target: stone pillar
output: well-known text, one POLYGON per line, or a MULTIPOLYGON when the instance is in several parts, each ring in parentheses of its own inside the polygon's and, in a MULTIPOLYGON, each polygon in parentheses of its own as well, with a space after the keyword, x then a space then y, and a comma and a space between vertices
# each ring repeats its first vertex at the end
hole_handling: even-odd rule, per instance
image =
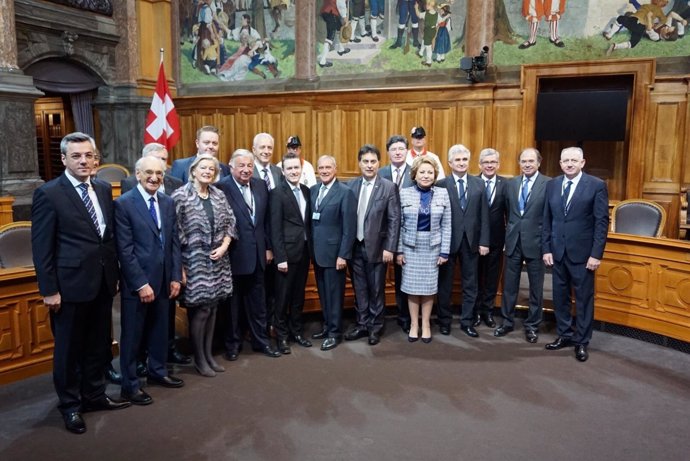
POLYGON ((494 0, 483 0, 481 1, 471 1, 467 2, 467 14, 465 36, 465 50, 466 56, 477 56, 484 46, 489 46, 490 50, 488 63, 492 63, 492 48, 495 33, 494 29, 495 19, 495 4, 494 0))
POLYGON ((316 5, 316 0, 301 0, 295 4, 296 10, 295 39, 295 79, 301 80, 314 81, 318 79, 315 67, 317 62, 315 53, 316 47, 316 22, 317 18, 316 5))
POLYGON ((17 50, 14 0, 0 0, 0 196, 15 196, 15 210, 21 207, 18 218, 27 219, 28 206, 31 202, 33 190, 43 183, 38 176, 38 165, 34 111, 34 101, 44 94, 35 88, 32 78, 23 74, 17 64, 17 50))

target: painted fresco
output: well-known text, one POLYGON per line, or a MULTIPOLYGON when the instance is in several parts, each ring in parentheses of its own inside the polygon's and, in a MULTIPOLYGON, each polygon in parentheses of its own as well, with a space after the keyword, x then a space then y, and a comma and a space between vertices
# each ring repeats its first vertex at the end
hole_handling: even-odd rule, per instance
POLYGON ((180 73, 183 83, 263 81, 294 77, 295 21, 295 0, 180 0, 180 73))
POLYGON ((112 0, 48 0, 48 1, 84 10, 103 14, 111 17, 113 12, 112 0))
POLYGON ((493 63, 498 66, 555 61, 584 60, 595 60, 609 58, 657 57, 690 56, 690 38, 685 38, 687 21, 690 16, 690 6, 688 0, 496 0, 496 41, 493 48, 493 63))

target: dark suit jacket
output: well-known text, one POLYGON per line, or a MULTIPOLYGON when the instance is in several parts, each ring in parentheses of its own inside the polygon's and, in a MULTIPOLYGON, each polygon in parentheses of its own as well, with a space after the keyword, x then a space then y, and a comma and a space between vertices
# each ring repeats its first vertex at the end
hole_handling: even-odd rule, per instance
MULTIPOLYGON (((165 189, 165 195, 172 195, 172 193, 184 184, 181 180, 169 174, 167 172, 163 179, 163 185, 165 189)), ((131 175, 121 181, 121 195, 123 195, 129 191, 137 186, 138 182, 135 175, 131 175)))
MULTIPOLYGON (((403 178, 400 185, 400 188, 404 188, 409 187, 415 185, 411 178, 410 174, 411 168, 409 165, 405 165, 406 167, 403 178)), ((379 170, 379 176, 392 182, 392 173, 393 173, 391 164, 383 167, 379 170)))
MULTIPOLYGON (((181 180, 183 184, 188 182, 189 178, 189 169, 193 161, 196 157, 196 154, 189 157, 175 160, 172 165, 170 175, 175 177, 181 180)), ((230 175, 230 170, 229 166, 221 162, 220 163, 220 179, 230 175)))
POLYGON ((508 217, 506 232, 505 251, 507 255, 512 255, 516 249, 519 238, 521 251, 523 256, 530 259, 541 258, 542 254, 541 240, 542 236, 542 223, 545 199, 546 184, 552 178, 539 173, 533 185, 525 207, 524 215, 520 215, 519 206, 519 196, 523 180, 523 175, 514 177, 509 181, 506 192, 506 198, 508 217))
MULTIPOLYGON (((506 178, 496 175, 495 190, 493 197, 493 201, 489 206, 490 247, 491 249, 499 248, 503 248, 505 241, 507 211, 506 194, 508 182, 506 178)), ((485 181, 480 177, 483 182, 485 188, 485 181)))
MULTIPOLYGON (((284 180, 283 175, 281 168, 277 167, 276 165, 270 164, 269 167, 274 183, 276 187, 281 184, 284 180)), ((254 168, 253 177, 261 180, 265 182, 263 178, 263 174, 259 170, 260 168, 263 169, 259 163, 255 161, 254 168)))
POLYGON ((96 193, 106 226, 102 239, 83 203, 80 195, 64 174, 34 191, 32 207, 32 242, 33 260, 36 271, 39 288, 42 297, 60 293, 63 302, 87 302, 96 299, 104 283, 110 296, 115 296, 119 274, 113 226, 113 205, 110 185, 100 180, 92 180, 91 182, 96 193))
POLYGON ((321 183, 311 187, 311 205, 313 212, 317 212, 321 215, 319 221, 312 219, 312 239, 313 255, 315 263, 322 267, 335 268, 338 256, 347 260, 351 259, 352 249, 356 235, 357 218, 356 213, 357 200, 351 190, 345 185, 334 179, 328 192, 317 210, 316 203, 321 183))
POLYGON ((565 253, 573 263, 586 263, 590 256, 600 260, 603 256, 609 224, 608 203, 608 195, 606 184, 600 179, 583 172, 580 180, 572 196, 568 213, 564 214, 561 199, 564 175, 559 176, 550 181, 546 186, 546 200, 543 216, 542 253, 552 253, 555 261, 561 261, 565 253))
POLYGON ((162 247, 158 229, 149 213, 148 204, 136 188, 124 194, 115 201, 114 206, 116 242, 121 269, 121 293, 123 297, 138 298, 137 290, 148 283, 153 290, 156 298, 168 298, 170 281, 182 281, 180 246, 174 202, 169 196, 159 192, 157 198, 159 205, 161 220, 162 247))
MULTIPOLYGON (((400 204, 398 192, 396 185, 390 181, 380 177, 376 177, 366 211, 364 225, 364 238, 367 261, 371 263, 382 263, 383 249, 395 253, 397 249, 400 229, 400 204)), ((352 180, 348 184, 354 195, 356 201, 358 201, 362 185, 362 177, 352 180)))
POLYGON ((489 211, 484 184, 478 177, 466 175, 467 181, 467 202, 465 211, 461 210, 454 174, 448 176, 438 181, 437 186, 447 188, 450 199, 452 214, 452 225, 451 254, 459 251, 463 236, 466 235, 471 252, 478 252, 480 246, 490 247, 489 211))
POLYGON ((229 176, 216 183, 217 187, 224 192, 229 203, 235 214, 237 232, 238 234, 237 241, 232 244, 229 251, 233 275, 246 275, 253 274, 256 270, 256 266, 258 263, 263 270, 266 265, 266 250, 272 249, 270 241, 269 198, 265 181, 254 178, 250 178, 250 187, 254 200, 255 220, 253 224, 249 210, 232 176, 229 176))
POLYGON ((275 264, 286 262, 290 264, 299 262, 303 258, 305 246, 309 246, 311 239, 311 213, 312 213, 309 188, 302 184, 298 184, 302 194, 302 199, 305 204, 305 218, 303 219, 291 185, 287 181, 283 181, 269 193, 271 216, 271 241, 273 249, 275 264))

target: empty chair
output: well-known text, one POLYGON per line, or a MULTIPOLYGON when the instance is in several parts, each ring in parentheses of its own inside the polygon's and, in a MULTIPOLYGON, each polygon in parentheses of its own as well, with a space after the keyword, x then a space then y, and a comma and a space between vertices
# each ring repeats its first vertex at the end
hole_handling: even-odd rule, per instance
POLYGON ((614 206, 612 213, 612 232, 652 237, 660 237, 663 232, 666 220, 666 212, 659 204, 653 201, 642 199, 628 199, 620 202, 614 206))
POLYGON ((97 179, 102 180, 109 183, 113 183, 120 184, 120 181, 128 177, 130 174, 127 168, 117 164, 103 164, 98 167, 96 175, 97 179))
POLYGON ((19 221, 0 226, 0 268, 5 268, 33 266, 31 242, 31 221, 19 221))

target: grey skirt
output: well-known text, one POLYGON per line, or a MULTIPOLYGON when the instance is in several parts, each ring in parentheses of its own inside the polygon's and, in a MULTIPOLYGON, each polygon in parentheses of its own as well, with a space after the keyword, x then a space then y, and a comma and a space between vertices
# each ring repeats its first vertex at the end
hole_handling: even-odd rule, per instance
POLYGON ((403 244, 403 252, 406 262, 402 267, 402 276, 401 291, 410 295, 433 295, 437 293, 438 287, 438 266, 437 264, 440 252, 440 245, 437 245, 432 248, 430 244, 430 232, 426 231, 419 231, 417 235, 415 247, 408 246, 403 244))

